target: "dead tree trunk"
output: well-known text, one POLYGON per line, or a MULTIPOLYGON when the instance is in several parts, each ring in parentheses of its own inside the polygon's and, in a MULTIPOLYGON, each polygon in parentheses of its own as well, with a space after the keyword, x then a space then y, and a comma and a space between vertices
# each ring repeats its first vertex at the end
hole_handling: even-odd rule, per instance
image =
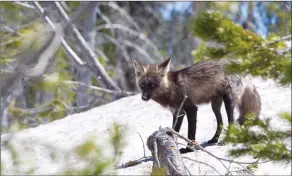
MULTIPOLYGON (((96 17, 97 3, 92 3, 92 8, 90 8, 88 12, 88 16, 84 19, 84 25, 83 34, 84 38, 88 43, 90 47, 94 50, 95 44, 96 29, 95 31, 96 23, 96 17)), ((77 89, 76 96, 76 103, 78 107, 84 106, 88 104, 89 97, 88 88, 85 86, 81 86, 77 89)), ((92 80, 93 73, 87 68, 86 67, 82 67, 78 69, 78 72, 76 76, 76 80, 80 82, 84 83, 91 86, 92 80)), ((84 58, 89 57, 88 55, 88 51, 84 50, 82 54, 84 58)), ((77 110, 80 111, 81 109, 77 110)))
POLYGON ((151 136, 148 137, 147 141, 147 145, 152 154, 153 160, 153 165, 152 172, 156 170, 154 169, 164 168, 166 169, 167 175, 189 175, 186 168, 185 167, 177 145, 172 136, 167 132, 171 130, 172 129, 166 128, 154 132, 151 136))

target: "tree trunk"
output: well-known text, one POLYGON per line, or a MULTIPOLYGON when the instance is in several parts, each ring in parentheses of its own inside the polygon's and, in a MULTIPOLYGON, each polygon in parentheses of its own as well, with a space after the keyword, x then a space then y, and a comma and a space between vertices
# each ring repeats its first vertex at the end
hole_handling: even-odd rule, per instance
MULTIPOLYGON (((88 15, 84 20, 84 27, 83 34, 84 38, 88 43, 90 47, 94 50, 95 44, 96 33, 95 29, 96 25, 96 15, 97 5, 98 4, 95 3, 91 4, 95 6, 94 8, 90 8, 90 12, 89 10, 88 15)), ((77 90, 76 99, 76 105, 79 106, 84 106, 88 104, 88 96, 89 96, 88 92, 88 88, 84 86, 80 86, 77 90)), ((90 85, 92 82, 92 76, 93 76, 91 72, 88 68, 83 67, 79 69, 78 68, 78 72, 76 76, 76 80, 83 83, 90 85)), ((83 56, 84 57, 88 57, 88 53, 85 53, 88 51, 84 51, 83 56)))
POLYGON ((167 173, 167 175, 189 175, 185 167, 177 145, 173 138, 167 133, 172 129, 166 128, 154 132, 151 136, 148 137, 147 141, 147 145, 152 154, 153 160, 153 165, 152 172, 155 172, 155 170, 161 168, 165 168, 167 173), (156 148, 157 146, 157 150, 156 152, 156 148))

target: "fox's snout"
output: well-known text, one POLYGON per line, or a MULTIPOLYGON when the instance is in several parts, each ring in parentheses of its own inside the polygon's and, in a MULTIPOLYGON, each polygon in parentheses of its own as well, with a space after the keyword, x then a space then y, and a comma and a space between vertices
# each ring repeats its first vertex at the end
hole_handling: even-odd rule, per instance
POLYGON ((142 94, 142 100, 145 101, 149 101, 151 97, 151 95, 149 93, 145 92, 143 93, 142 94))

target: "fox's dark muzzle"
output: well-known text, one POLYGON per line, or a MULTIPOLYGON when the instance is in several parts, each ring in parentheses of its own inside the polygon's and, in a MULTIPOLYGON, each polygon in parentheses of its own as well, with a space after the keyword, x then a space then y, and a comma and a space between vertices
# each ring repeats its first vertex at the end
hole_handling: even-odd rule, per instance
POLYGON ((148 93, 144 92, 142 95, 142 100, 147 101, 149 101, 151 97, 152 96, 148 93))

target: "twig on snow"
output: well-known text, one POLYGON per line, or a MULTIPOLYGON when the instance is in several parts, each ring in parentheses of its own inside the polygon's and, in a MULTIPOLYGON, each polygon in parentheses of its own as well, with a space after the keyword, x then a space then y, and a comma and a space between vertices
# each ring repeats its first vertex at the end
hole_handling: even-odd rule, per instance
MULTIPOLYGON (((231 171, 230 173, 229 170, 226 165, 221 161, 223 160, 221 160, 216 156, 212 154, 212 153, 205 150, 205 149, 195 142, 188 139, 189 142, 187 143, 191 143, 196 145, 195 146, 199 145, 197 146, 203 151, 214 157, 216 159, 221 163, 230 175, 232 175, 231 171)), ((186 146, 192 150, 193 150, 194 153, 196 151, 191 147, 187 145, 186 146)), ((180 134, 179 138, 181 136, 180 134)))
MULTIPOLYGON (((201 171, 200 162, 198 159, 197 153, 194 151, 196 159, 196 160, 198 164, 199 175, 201 175, 201 171)), ((179 144, 187 147, 187 145, 182 143, 177 142, 177 144, 179 144)))
MULTIPOLYGON (((239 161, 228 159, 222 158, 215 155, 205 149, 200 145, 196 142, 189 139, 180 134, 172 129, 168 128, 171 129, 168 131, 176 135, 184 140, 189 143, 191 143, 195 145, 195 147, 197 147, 201 150, 216 158, 217 158, 223 161, 232 162, 242 164, 260 164, 270 162, 268 161, 259 162, 258 158, 256 161, 252 162, 245 162, 239 161)), ((194 149, 192 147, 188 146, 190 149, 194 149)))
POLYGON ((191 158, 187 157, 182 157, 182 158, 190 160, 198 163, 201 164, 205 165, 211 168, 217 173, 218 173, 218 175, 223 175, 221 174, 220 173, 220 172, 214 167, 207 163, 201 161, 195 160, 191 158))
POLYGON ((146 155, 145 150, 145 146, 142 136, 141 137, 140 133, 137 132, 140 137, 140 138, 142 141, 144 154, 143 156, 145 159, 146 155))
POLYGON ((184 98, 181 104, 180 105, 179 109, 177 110, 175 116, 175 120, 173 124, 173 127, 172 128, 174 129, 177 123, 177 121, 179 117, 179 115, 184 103, 188 96, 185 94, 184 98))

